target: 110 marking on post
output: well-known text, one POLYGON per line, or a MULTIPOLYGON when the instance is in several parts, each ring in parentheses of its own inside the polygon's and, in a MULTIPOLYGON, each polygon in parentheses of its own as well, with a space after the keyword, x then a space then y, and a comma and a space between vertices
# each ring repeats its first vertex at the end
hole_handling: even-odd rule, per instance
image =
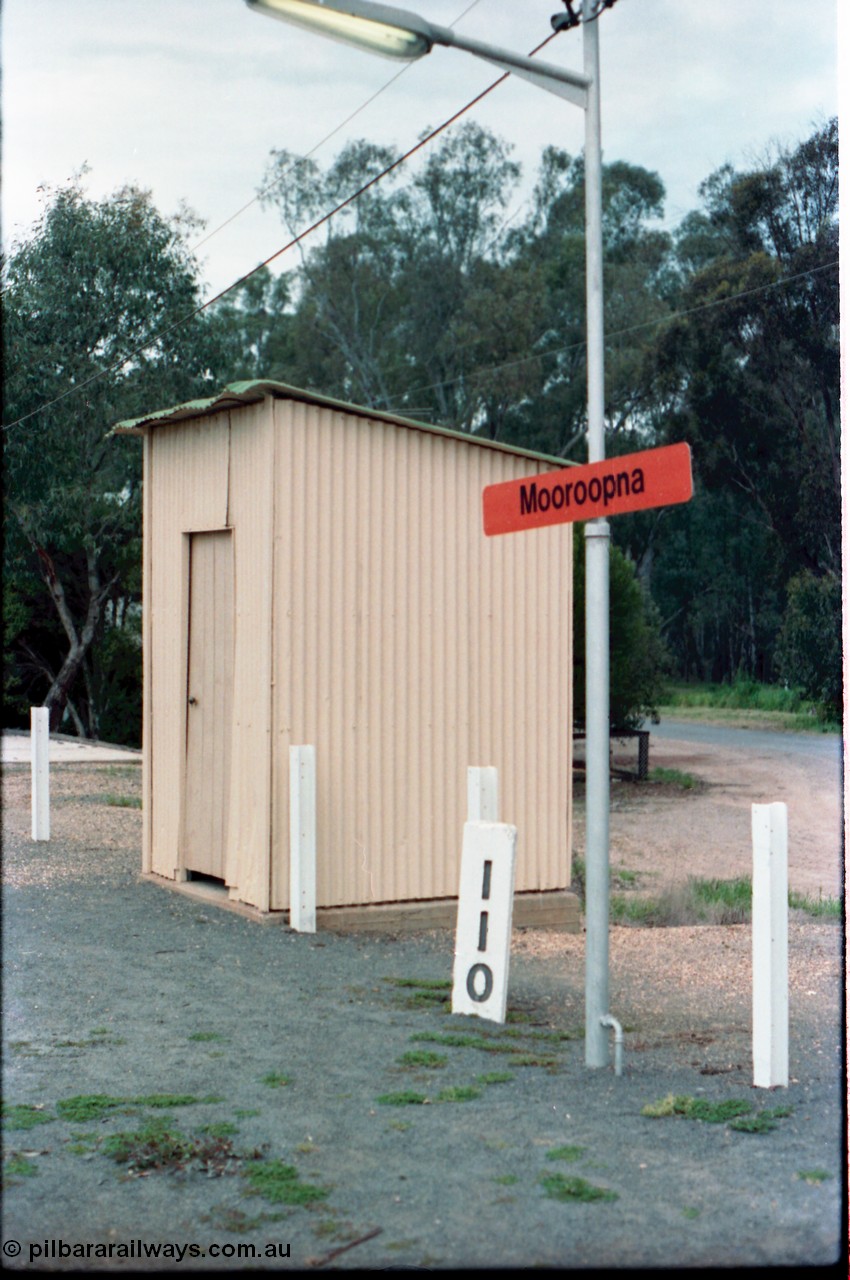
POLYGON ((452 1012, 477 1016, 504 1023, 506 1009, 516 854, 517 829, 507 824, 483 821, 465 823, 464 830, 453 977, 452 1012))

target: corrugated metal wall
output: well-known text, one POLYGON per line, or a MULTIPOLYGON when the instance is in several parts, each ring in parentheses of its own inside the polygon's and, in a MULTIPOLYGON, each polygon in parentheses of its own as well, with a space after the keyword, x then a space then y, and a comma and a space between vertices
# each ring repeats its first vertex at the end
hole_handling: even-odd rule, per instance
POLYGON ((497 765, 500 777, 500 817, 520 827, 517 890, 564 888, 569 882, 569 811, 571 728, 571 533, 567 526, 489 540, 482 534, 481 495, 484 485, 534 471, 532 460, 429 433, 284 400, 275 400, 274 713, 272 907, 288 907, 288 746, 312 743, 317 751, 318 904, 326 906, 423 899, 456 895, 468 764, 497 765))
POLYGON ((145 751, 149 793, 144 798, 150 844, 144 868, 172 879, 180 869, 179 844, 185 760, 189 560, 189 532, 227 526, 229 413, 224 413, 176 428, 161 428, 145 437, 146 516, 145 651, 145 751))
POLYGON ((263 910, 287 908, 289 888, 289 745, 313 744, 317 754, 319 906, 331 906, 456 896, 469 764, 498 766, 501 817, 519 826, 517 890, 558 889, 569 884, 571 737, 571 533, 568 526, 488 539, 482 533, 481 494, 486 484, 547 468, 531 459, 297 400, 271 399, 183 423, 148 427, 145 444, 145 722, 146 770, 144 870, 179 879, 185 776, 190 532, 232 528, 235 591, 233 716, 226 877, 234 896, 263 910))

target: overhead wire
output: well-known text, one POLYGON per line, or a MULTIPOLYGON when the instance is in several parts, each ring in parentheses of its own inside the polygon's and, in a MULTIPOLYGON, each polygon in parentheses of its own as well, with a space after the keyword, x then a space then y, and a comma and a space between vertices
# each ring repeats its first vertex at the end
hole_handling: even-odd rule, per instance
MULTIPOLYGON (((314 155, 373 103, 411 68, 412 63, 407 63, 354 110, 299 158, 308 159, 314 155)), ((194 253, 269 193, 274 187, 278 186, 288 171, 281 175, 276 175, 274 180, 258 191, 253 197, 207 234, 192 247, 191 252, 194 253)), ((453 27, 465 17, 482 1, 474 0, 448 26, 453 27)))
MULTIPOLYGON (((399 167, 441 134, 509 78, 511 72, 505 72, 434 129, 429 131, 410 148, 351 194, 238 279, 170 324, 149 335, 124 356, 19 418, 3 426, 3 430, 8 431, 53 407, 68 397, 78 393, 100 379, 121 369, 133 359, 192 320, 250 279, 358 199, 385 177, 399 167)), ((537 45, 528 56, 532 57, 552 41, 558 33, 553 32, 537 45)))
MULTIPOLYGON (((704 303, 672 312, 649 321, 605 332, 606 345, 613 340, 641 330, 659 328, 664 325, 719 306, 728 305, 741 299, 790 284, 802 279, 839 266, 839 259, 777 280, 704 303)), ((481 366, 462 375, 464 382, 486 378, 502 371, 583 349, 587 344, 585 339, 578 342, 537 352, 530 355, 488 366, 481 366)), ((388 404, 398 403, 409 396, 446 388, 460 379, 456 378, 445 381, 416 385, 390 398, 388 404)))

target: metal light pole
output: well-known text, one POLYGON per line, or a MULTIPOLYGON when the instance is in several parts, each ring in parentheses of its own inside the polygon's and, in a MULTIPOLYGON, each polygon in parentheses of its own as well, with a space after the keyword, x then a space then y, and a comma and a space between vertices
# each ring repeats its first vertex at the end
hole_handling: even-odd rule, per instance
MULTIPOLYGON (((586 784, 586 949, 585 972, 585 1056, 587 1067, 607 1066, 609 1059, 608 1033, 601 1020, 608 1014, 609 984, 609 813, 610 791, 609 760, 610 733, 609 720, 610 661, 609 656, 609 524, 603 519, 587 522, 585 533, 586 784)), ((588 438, 588 462, 599 462, 605 458, 604 415, 604 359, 601 137, 598 22, 593 20, 596 0, 583 0, 582 15, 584 70, 590 82, 585 118, 586 262, 588 438)))
MULTIPOLYGON (((584 70, 582 74, 473 40, 405 10, 369 0, 245 0, 256 11, 388 57, 411 61, 430 52, 434 45, 457 48, 485 60, 581 107, 585 113, 586 261, 588 421, 588 462, 604 460, 604 346, 602 257, 601 147, 598 14, 605 0, 582 0, 584 70)), ((586 777, 586 988, 585 1021, 586 1066, 599 1067, 609 1063, 608 1033, 602 1019, 608 1017, 609 925, 609 524, 604 520, 593 520, 586 525, 586 777)))

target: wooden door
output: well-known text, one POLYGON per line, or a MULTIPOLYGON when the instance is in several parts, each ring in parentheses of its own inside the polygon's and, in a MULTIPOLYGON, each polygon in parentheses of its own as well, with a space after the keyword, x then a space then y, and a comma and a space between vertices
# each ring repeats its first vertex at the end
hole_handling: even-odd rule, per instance
POLYGON ((190 535, 190 553, 186 760, 183 847, 183 869, 224 879, 230 777, 230 750, 232 730, 234 636, 234 599, 232 542, 230 530, 190 535))

